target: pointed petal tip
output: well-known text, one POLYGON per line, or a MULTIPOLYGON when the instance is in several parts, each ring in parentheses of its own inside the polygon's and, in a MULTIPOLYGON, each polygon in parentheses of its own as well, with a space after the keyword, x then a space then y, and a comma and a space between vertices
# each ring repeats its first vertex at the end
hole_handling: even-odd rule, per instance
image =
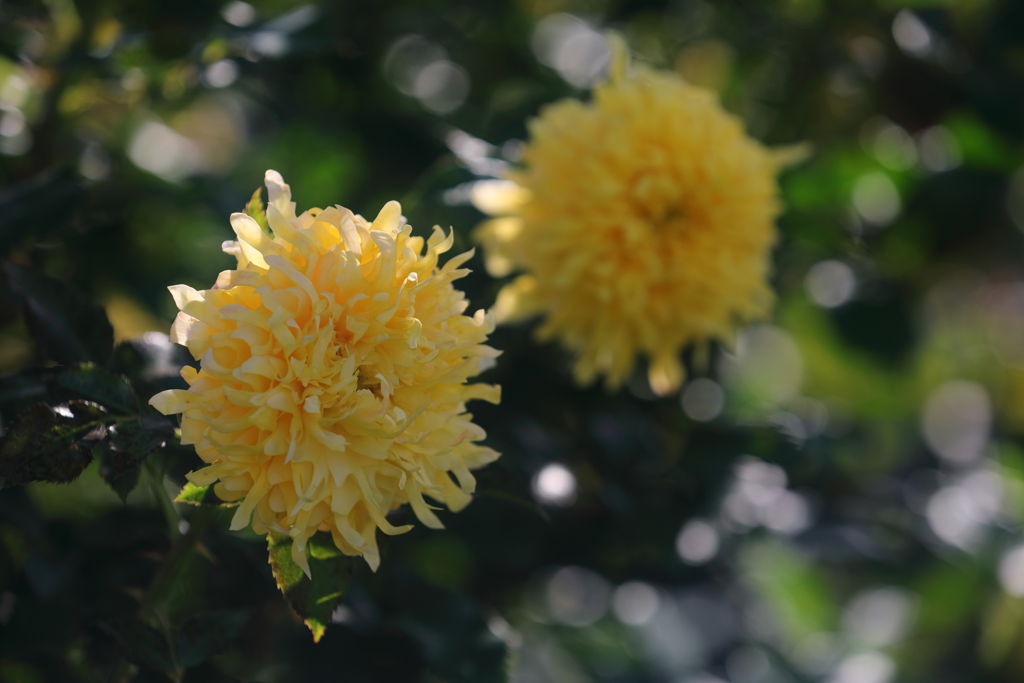
POLYGON ((370 568, 372 572, 376 573, 379 567, 380 563, 380 558, 378 554, 364 554, 363 557, 367 564, 370 568))
POLYGON ((188 405, 187 397, 188 393, 187 390, 173 389, 169 389, 161 392, 151 397, 147 402, 159 412, 164 415, 176 414, 184 411, 188 405))
POLYGON ((370 230, 376 230, 388 232, 399 228, 402 221, 402 210, 401 205, 398 201, 390 200, 382 207, 377 216, 373 221, 370 230))

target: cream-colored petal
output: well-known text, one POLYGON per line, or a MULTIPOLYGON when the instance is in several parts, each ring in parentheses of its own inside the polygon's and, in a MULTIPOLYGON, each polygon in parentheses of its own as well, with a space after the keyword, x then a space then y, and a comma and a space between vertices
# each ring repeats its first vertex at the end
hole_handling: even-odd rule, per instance
POLYGON ((274 207, 283 216, 288 219, 293 219, 296 217, 295 210, 295 205, 291 200, 292 198, 290 186, 285 183, 281 175, 277 171, 269 170, 265 174, 265 184, 268 189, 268 203, 274 207))
POLYGON ((166 390, 155 395, 149 400, 149 404, 162 414, 167 415, 181 413, 188 409, 196 397, 185 390, 173 389, 166 390))

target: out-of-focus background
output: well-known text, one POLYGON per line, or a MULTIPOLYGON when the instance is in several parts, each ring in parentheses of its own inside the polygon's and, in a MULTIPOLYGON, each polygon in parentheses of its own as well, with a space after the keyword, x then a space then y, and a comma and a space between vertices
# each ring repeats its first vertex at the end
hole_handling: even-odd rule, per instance
MULTIPOLYGON (((180 283, 206 289, 234 261, 219 248, 232 234, 226 217, 243 206, 270 167, 291 183, 299 209, 338 203, 372 218, 387 199, 399 199, 417 234, 453 225, 459 251, 482 216, 468 202, 473 182, 500 175, 520 158, 527 119, 561 96, 585 98, 607 65, 604 28, 621 30, 639 60, 713 90, 767 144, 813 143, 814 158, 785 175, 774 283, 779 295, 775 319, 745 330, 732 353, 717 349, 707 372, 696 369, 678 397, 655 399, 642 373, 621 392, 573 388, 561 350, 532 343, 530 324, 498 330, 492 341, 505 354, 484 379, 504 385, 503 403, 473 408, 502 459, 482 472, 476 501, 461 514, 442 513, 447 531, 423 529, 390 540, 377 576, 362 568, 321 644, 315 645, 273 585, 262 540, 213 525, 198 552, 176 565, 169 602, 179 620, 212 607, 241 614, 229 642, 185 673, 185 681, 513 681, 517 683, 856 683, 1021 681, 1024 667, 1024 3, 998 0, 725 0, 527 0, 366 3, 6 0, 0 4, 0 247, 4 260, 60 280, 105 307, 117 339, 175 358, 164 334, 176 310, 165 286, 180 283)), ((122 504, 93 466, 73 485, 36 484, 0 491, 0 682, 167 680, 151 656, 118 640, 108 624, 137 611, 169 546, 167 529, 151 491, 142 485, 122 504)), ((6 424, 23 405, 20 379, 60 357, 35 345, 17 293, 2 283, 0 293, 0 417, 6 424)), ((491 306, 500 283, 486 277, 479 255, 462 285, 475 308, 491 306)), ((198 461, 187 448, 162 451, 170 491, 198 461)))

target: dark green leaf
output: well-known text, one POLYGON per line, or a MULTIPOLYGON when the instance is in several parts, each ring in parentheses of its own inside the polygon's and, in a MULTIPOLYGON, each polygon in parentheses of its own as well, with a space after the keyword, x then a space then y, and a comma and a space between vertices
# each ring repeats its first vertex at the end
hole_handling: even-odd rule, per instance
POLYGON ((46 170, 26 181, 0 191, 0 255, 6 254, 30 235, 42 236, 64 224, 72 214, 72 210, 81 193, 81 182, 68 168, 46 170))
POLYGON ((131 421, 122 422, 110 427, 107 441, 97 445, 93 452, 100 461, 100 474, 124 502, 138 483, 140 474, 139 467, 151 453, 165 445, 167 441, 173 437, 173 428, 164 417, 141 417, 131 421))
POLYGON ((85 299, 62 282, 10 262, 5 262, 3 266, 10 286, 23 299, 26 323, 32 336, 49 358, 66 365, 89 361, 105 362, 111 354, 113 343, 113 331, 103 308, 85 299))
POLYGON ((110 429, 109 439, 111 450, 117 457, 118 465, 123 472, 138 466, 154 451, 164 446, 174 436, 174 428, 164 417, 141 417, 130 421, 121 422, 110 429))
POLYGON ((201 613, 187 621, 182 627, 179 635, 176 659, 180 667, 187 668, 197 665, 212 656, 224 651, 237 636, 248 619, 248 613, 240 610, 220 610, 201 613))
POLYGON ((100 461, 99 474, 125 504, 129 494, 134 490, 139 481, 141 472, 139 468, 135 467, 126 471, 122 471, 118 462, 118 455, 111 450, 109 443, 105 441, 98 444, 93 450, 93 456, 100 461))
POLYGON ((293 540, 290 536, 271 532, 268 537, 270 564, 278 586, 292 607, 310 629, 315 643, 323 636, 332 613, 346 593, 354 571, 355 558, 346 556, 337 549, 329 533, 317 532, 308 540, 307 549, 311 578, 307 577, 291 556, 293 540))
POLYGON ((144 668, 166 673, 172 672, 174 668, 166 640, 159 632, 137 619, 122 619, 113 621, 99 623, 100 628, 112 637, 117 644, 120 653, 128 662, 144 668))
POLYGON ((72 401, 53 408, 45 404, 38 404, 18 415, 0 441, 0 488, 19 485, 34 481, 65 483, 76 479, 92 460, 91 449, 95 442, 103 438, 108 417, 102 407, 83 401, 72 401))
POLYGON ((172 558, 158 584, 151 586, 150 593, 154 604, 171 624, 180 625, 209 606, 211 583, 216 581, 216 574, 224 569, 213 564, 206 550, 194 546, 172 558))
POLYGON ((214 492, 214 485, 199 487, 188 481, 173 502, 178 503, 184 503, 196 505, 235 506, 239 504, 238 502, 226 502, 220 499, 214 492))
POLYGON ((111 373, 91 363, 85 363, 76 367, 68 369, 52 377, 48 382, 54 393, 68 393, 71 397, 88 400, 104 406, 111 412, 122 414, 132 414, 136 412, 136 402, 130 387, 125 378, 111 373))

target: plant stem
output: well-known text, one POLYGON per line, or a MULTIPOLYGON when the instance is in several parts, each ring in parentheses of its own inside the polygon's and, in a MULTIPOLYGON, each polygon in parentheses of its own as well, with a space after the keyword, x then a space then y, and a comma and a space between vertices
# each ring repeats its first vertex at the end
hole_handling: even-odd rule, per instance
POLYGON ((151 491, 168 523, 172 540, 180 536, 179 525, 179 518, 167 493, 163 486, 163 477, 157 470, 157 466, 153 458, 147 458, 143 465, 151 491))

